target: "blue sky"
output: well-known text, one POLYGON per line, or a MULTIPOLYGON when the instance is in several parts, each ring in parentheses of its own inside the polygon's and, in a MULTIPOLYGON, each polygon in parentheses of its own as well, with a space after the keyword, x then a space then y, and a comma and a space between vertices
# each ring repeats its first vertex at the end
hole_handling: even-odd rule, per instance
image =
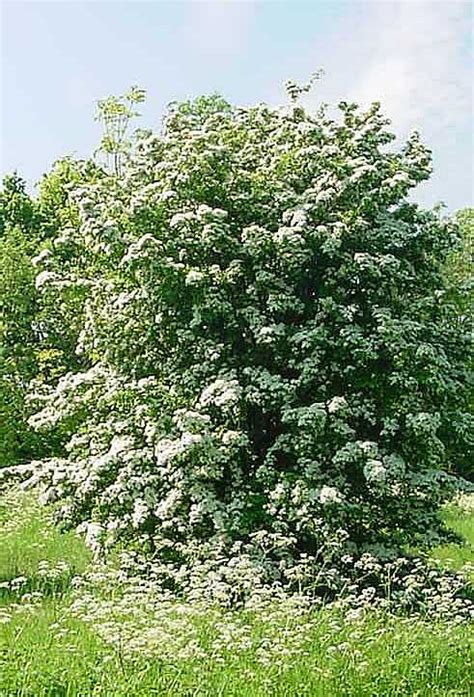
POLYGON ((473 203, 472 5, 461 0, 372 0, 290 0, 138 1, 3 0, 1 7, 1 137, 0 156, 2 173, 17 169, 31 187, 56 158, 69 153, 83 157, 93 153, 99 138, 99 128, 93 119, 95 101, 105 95, 121 93, 134 83, 147 89, 148 95, 140 126, 157 126, 168 101, 219 91, 230 100, 242 104, 265 101, 276 104, 284 100, 282 84, 288 78, 304 81, 312 71, 323 66, 326 75, 309 100, 309 106, 351 98, 364 104, 380 99, 401 141, 413 127, 420 130, 424 141, 433 149, 435 170, 431 181, 421 186, 415 198, 426 206, 442 200, 453 210, 473 203))

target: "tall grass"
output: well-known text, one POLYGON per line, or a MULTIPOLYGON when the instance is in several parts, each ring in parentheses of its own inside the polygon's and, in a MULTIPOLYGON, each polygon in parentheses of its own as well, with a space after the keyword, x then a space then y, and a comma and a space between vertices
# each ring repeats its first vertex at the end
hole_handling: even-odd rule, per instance
MULTIPOLYGON (((228 627, 216 625, 216 615, 197 617, 197 635, 202 643, 220 641, 220 650, 202 655, 191 646, 187 655, 129 653, 116 642, 113 646, 104 642, 90 625, 70 613, 70 606, 74 593, 74 576, 92 567, 93 563, 81 540, 71 533, 63 534, 54 527, 45 511, 28 495, 10 493, 0 504, 1 651, 0 658, 0 697, 77 697, 190 696, 263 697, 414 696, 425 697, 470 696, 473 647, 472 636, 467 624, 429 623, 421 619, 393 617, 374 610, 349 623, 341 610, 334 607, 320 607, 300 627, 304 637, 294 650, 286 650, 285 637, 294 637, 300 620, 287 615, 284 623, 276 616, 271 636, 259 613, 245 618, 249 641, 238 651, 226 647, 228 627), (277 641, 278 650, 268 644, 277 641)), ((456 568, 473 559, 474 530, 471 516, 453 508, 447 512, 449 524, 466 538, 466 543, 436 550, 436 558, 456 568)))

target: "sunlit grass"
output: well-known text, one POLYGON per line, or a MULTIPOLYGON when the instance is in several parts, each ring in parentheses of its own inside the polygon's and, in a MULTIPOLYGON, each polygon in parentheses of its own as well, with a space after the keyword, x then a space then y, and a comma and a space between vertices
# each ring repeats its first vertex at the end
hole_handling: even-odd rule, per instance
POLYGON ((462 513, 454 505, 446 509, 445 516, 445 520, 448 526, 462 538, 459 544, 452 543, 436 548, 433 552, 433 557, 440 562, 446 568, 457 571, 469 564, 473 566, 467 573, 470 578, 474 583, 474 514, 468 512, 462 513))
POLYGON ((60 533, 53 524, 50 516, 44 507, 39 504, 32 494, 20 494, 14 492, 4 493, 0 498, 0 582, 21 576, 35 577, 40 562, 46 560, 52 565, 60 561, 66 561, 72 572, 81 573, 90 561, 91 555, 80 538, 72 532, 60 533))

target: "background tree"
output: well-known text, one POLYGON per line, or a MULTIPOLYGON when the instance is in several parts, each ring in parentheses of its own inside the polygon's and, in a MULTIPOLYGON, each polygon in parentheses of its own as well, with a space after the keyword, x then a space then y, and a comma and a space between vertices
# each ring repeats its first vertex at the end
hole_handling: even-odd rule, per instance
POLYGON ((474 304, 473 287, 473 261, 474 239, 474 208, 467 208, 457 212, 455 217, 460 229, 461 235, 459 247, 449 255, 446 269, 449 280, 454 284, 456 291, 456 301, 459 305, 462 314, 468 316, 472 319, 472 312, 474 304))
POLYGON ((37 227, 37 220, 38 216, 36 207, 33 200, 26 191, 26 184, 17 173, 13 173, 4 177, 0 194, 0 238, 4 235, 8 228, 17 227, 28 237, 33 234, 37 227))
POLYGON ((35 343, 32 323, 35 313, 36 302, 34 281, 35 273, 30 261, 31 243, 19 227, 4 229, 0 242, 0 466, 35 457, 34 451, 38 438, 33 435, 26 422, 28 414, 26 413, 24 399, 28 381, 35 375, 35 343))
MULTIPOLYGON (((473 276, 474 222, 474 208, 467 208, 457 212, 455 218, 460 234, 458 244, 448 256, 445 268, 446 281, 448 287, 447 296, 454 306, 452 321, 456 324, 455 333, 463 332, 467 336, 471 336, 474 317, 473 312, 474 305, 473 276)), ((462 443, 457 443, 455 447, 455 455, 452 459, 452 467, 465 478, 474 481, 474 422, 473 415, 472 352, 470 362, 470 388, 462 392, 458 395, 460 403, 464 401, 462 411, 465 415, 463 422, 458 419, 453 420, 451 428, 446 434, 448 440, 457 442, 459 438, 459 427, 466 433, 470 432, 471 436, 466 443, 463 435, 461 439, 462 443)))
POLYGON ((61 294, 39 294, 36 285, 36 264, 40 263, 43 269, 47 268, 52 257, 65 268, 74 264, 74 249, 64 241, 64 232, 79 225, 78 209, 69 200, 69 190, 100 175, 100 169, 91 162, 83 162, 66 158, 55 163, 51 172, 40 181, 38 198, 32 198, 26 191, 25 182, 16 174, 5 176, 0 194, 0 443, 0 467, 33 459, 54 451, 54 439, 39 437, 27 424, 31 409, 26 400, 29 382, 33 379, 53 383, 68 370, 83 365, 75 352, 82 308, 80 293, 63 288, 61 294))

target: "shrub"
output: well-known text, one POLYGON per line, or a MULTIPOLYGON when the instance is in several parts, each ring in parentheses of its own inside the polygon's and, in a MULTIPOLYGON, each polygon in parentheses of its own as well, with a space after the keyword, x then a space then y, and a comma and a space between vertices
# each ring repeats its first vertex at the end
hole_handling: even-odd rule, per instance
POLYGON ((40 385, 32 396, 39 408, 30 423, 37 429, 59 433, 64 442, 63 456, 39 462, 29 483, 42 482, 44 501, 61 501, 60 516, 67 525, 79 525, 98 552, 119 541, 143 551, 156 580, 165 587, 193 594, 235 599, 257 587, 275 584, 327 593, 340 589, 349 558, 356 575, 358 558, 395 559, 409 545, 430 546, 444 535, 437 511, 456 486, 450 471, 465 446, 470 423, 466 408, 468 337, 445 290, 442 268, 458 236, 456 224, 407 201, 407 192, 430 175, 430 155, 415 132, 400 151, 387 147, 393 139, 377 103, 364 113, 355 104, 340 103, 338 117, 330 118, 324 108, 311 114, 298 103, 298 88, 290 84, 291 104, 279 110, 265 105, 238 109, 216 96, 170 106, 162 132, 140 131, 118 172, 72 186, 69 197, 79 211, 78 225, 64 229, 35 284, 58 307, 69 293, 85 302, 77 348, 86 369, 62 376, 56 384, 40 385))

